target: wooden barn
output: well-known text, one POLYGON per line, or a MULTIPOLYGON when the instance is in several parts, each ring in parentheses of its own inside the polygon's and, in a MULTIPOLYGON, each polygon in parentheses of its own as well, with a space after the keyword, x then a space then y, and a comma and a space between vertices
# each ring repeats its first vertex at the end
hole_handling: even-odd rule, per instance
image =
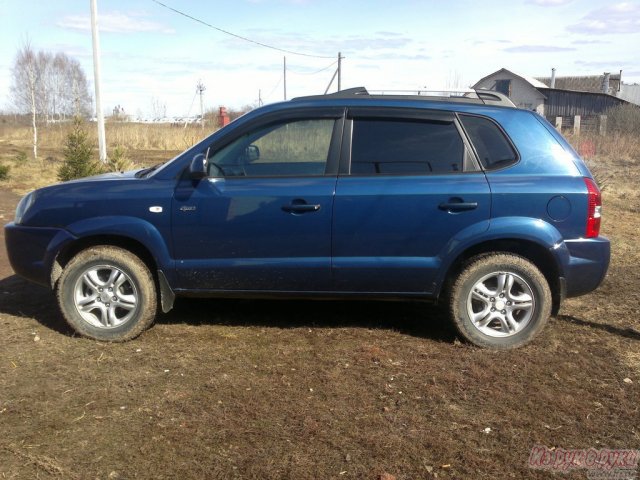
POLYGON ((518 107, 531 109, 546 117, 552 123, 559 124, 561 118, 561 125, 572 128, 578 116, 583 128, 599 128, 601 121, 601 117, 611 108, 628 103, 615 95, 622 90, 621 74, 579 77, 557 77, 535 78, 520 75, 503 68, 479 80, 472 88, 483 88, 498 91, 507 95, 518 107))

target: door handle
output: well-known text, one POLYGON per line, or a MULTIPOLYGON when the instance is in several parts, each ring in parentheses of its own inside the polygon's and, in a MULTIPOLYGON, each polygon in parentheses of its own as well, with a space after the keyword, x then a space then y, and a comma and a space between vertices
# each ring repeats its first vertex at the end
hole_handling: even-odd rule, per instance
POLYGON ((438 207, 439 209, 450 212, 458 212, 472 210, 478 208, 478 202, 465 202, 460 199, 456 198, 452 198, 447 202, 440 203, 438 207))
POLYGON ((321 205, 317 204, 297 203, 295 201, 290 204, 281 206, 281 209, 287 213, 298 214, 306 213, 311 212, 315 212, 320 210, 321 205))

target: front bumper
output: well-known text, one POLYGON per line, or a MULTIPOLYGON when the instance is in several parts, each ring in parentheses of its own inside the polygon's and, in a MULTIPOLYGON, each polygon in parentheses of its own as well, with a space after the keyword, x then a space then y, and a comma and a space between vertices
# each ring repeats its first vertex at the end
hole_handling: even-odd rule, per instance
POLYGON ((53 263, 60 249, 67 243, 76 238, 64 229, 57 228, 31 227, 17 225, 13 222, 5 225, 5 240, 9 261, 15 273, 32 282, 46 286, 50 286, 50 276, 53 263))

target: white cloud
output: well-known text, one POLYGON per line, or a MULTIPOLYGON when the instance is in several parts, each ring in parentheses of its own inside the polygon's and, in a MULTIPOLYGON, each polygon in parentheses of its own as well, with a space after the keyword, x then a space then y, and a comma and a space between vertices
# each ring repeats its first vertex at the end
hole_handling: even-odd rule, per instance
MULTIPOLYGON (((252 39, 268 45, 276 45, 282 49, 314 55, 323 55, 329 57, 337 57, 338 51, 347 56, 357 54, 364 55, 368 52, 393 51, 404 50, 414 43, 413 39, 405 35, 392 32, 380 32, 369 35, 350 35, 342 37, 336 36, 328 38, 319 38, 311 34, 297 31, 283 32, 276 30, 261 29, 259 36, 257 30, 250 31, 252 39)), ((235 38, 224 38, 224 45, 230 49, 240 50, 246 50, 248 45, 245 41, 235 38)))
POLYGON ((624 61, 618 60, 594 61, 590 61, 576 60, 574 63, 577 65, 592 68, 607 69, 611 72, 615 72, 623 65, 627 64, 629 63, 624 61))
POLYGON ((432 58, 430 56, 423 54, 409 54, 387 53, 381 53, 383 54, 371 55, 364 55, 357 57, 366 60, 411 60, 422 61, 429 60, 432 58))
MULTIPOLYGON (((151 32, 169 34, 174 33, 173 29, 166 27, 159 23, 144 19, 145 15, 141 13, 127 13, 116 11, 113 12, 103 13, 98 15, 98 27, 101 32, 122 33, 151 32)), ((85 31, 90 30, 90 15, 68 15, 57 22, 57 26, 67 29, 85 31)))
MULTIPOLYGON (((284 0, 279 2, 277 2, 282 4, 297 5, 307 5, 311 3, 311 1, 309 0, 284 0)), ((255 4, 259 4, 266 3, 265 0, 245 0, 248 2, 246 3, 255 4)))
POLYGON ((518 45, 520 46, 509 47, 502 50, 509 53, 541 53, 560 52, 573 51, 577 49, 571 47, 563 47, 544 45, 518 45))
POLYGON ((586 45, 603 44, 607 44, 611 43, 610 41, 600 40, 589 40, 582 39, 578 40, 575 40, 571 42, 572 44, 577 45, 586 45))
POLYGON ((564 5, 572 2, 574 0, 528 0, 527 3, 545 7, 552 7, 564 5))
POLYGON ((574 0, 528 0, 527 3, 530 3, 534 5, 538 5, 540 7, 558 7, 561 5, 566 5, 572 2, 574 0))
POLYGON ((594 35, 601 34, 625 34, 640 33, 640 5, 632 2, 623 2, 598 9, 590 12, 578 23, 567 27, 570 32, 594 35))

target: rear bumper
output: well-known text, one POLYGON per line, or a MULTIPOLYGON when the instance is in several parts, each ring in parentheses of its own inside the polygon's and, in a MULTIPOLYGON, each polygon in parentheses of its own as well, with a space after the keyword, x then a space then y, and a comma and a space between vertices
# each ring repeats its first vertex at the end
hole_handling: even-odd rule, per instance
POLYGON ((12 222, 5 226, 5 240, 9 261, 15 273, 33 282, 46 286, 50 286, 50 272, 56 256, 64 244, 76 238, 65 230, 57 228, 29 227, 18 225, 12 222))
POLYGON ((574 297, 586 294, 596 289, 602 282, 606 275, 608 269, 610 258, 610 241, 605 237, 598 237, 590 239, 581 239, 569 240, 564 242, 570 254, 568 262, 564 267, 564 275, 566 282, 566 298, 574 297))

